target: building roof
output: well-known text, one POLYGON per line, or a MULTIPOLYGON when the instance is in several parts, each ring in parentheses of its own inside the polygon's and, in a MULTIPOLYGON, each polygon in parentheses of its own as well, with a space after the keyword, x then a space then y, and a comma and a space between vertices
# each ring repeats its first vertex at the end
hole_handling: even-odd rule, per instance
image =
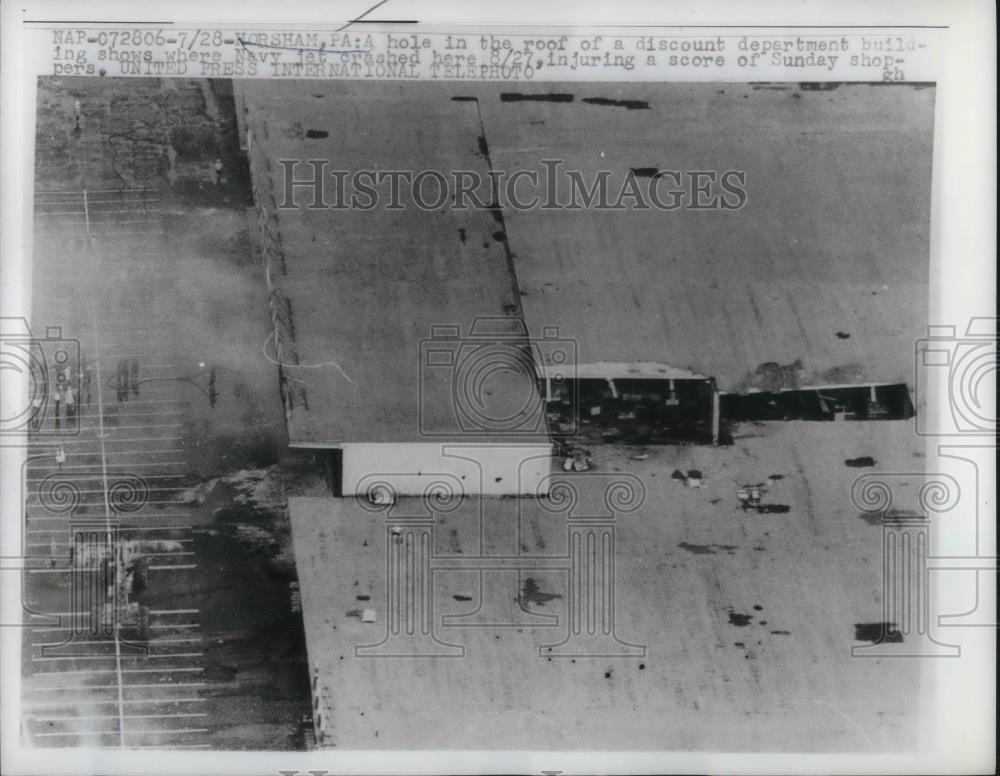
POLYGON ((931 165, 934 89, 915 85, 844 84, 821 90, 795 84, 600 84, 559 84, 574 100, 512 99, 500 93, 515 91, 537 97, 553 90, 551 83, 477 87, 493 165, 500 170, 541 169, 542 159, 557 159, 588 177, 607 169, 618 186, 630 169, 744 171, 748 201, 741 210, 507 210, 506 219, 526 320, 533 334, 543 326, 558 326, 560 336, 578 340, 580 363, 604 361, 656 361, 715 377, 722 389, 740 389, 761 364, 802 362, 804 383, 842 382, 836 375, 848 369, 868 381, 913 383, 914 342, 923 335, 927 323, 931 165))
MULTIPOLYGON (((633 460, 633 450, 604 446, 594 448, 596 469, 581 474, 557 472, 553 490, 576 498, 471 498, 437 508, 419 499, 402 498, 386 513, 351 499, 291 498, 289 508, 310 666, 327 744, 343 749, 517 749, 798 751, 806 739, 820 749, 842 751, 915 745, 918 732, 919 661, 853 659, 856 625, 882 620, 882 527, 850 501, 857 470, 843 464, 847 455, 871 455, 888 471, 907 471, 920 445, 910 423, 793 423, 767 424, 731 447, 653 447, 647 460, 633 460), (614 528, 614 630, 628 655, 604 647, 547 650, 567 638, 571 587, 567 570, 570 517, 586 532, 594 530, 592 518, 611 515, 614 528), (760 514, 741 512, 736 495, 739 486, 767 481, 771 474, 782 474, 765 488, 764 503, 786 505, 788 513, 760 514), (407 584, 403 565, 388 562, 389 542, 418 569, 421 546, 433 551, 434 571, 407 584), (408 617, 390 618, 387 597, 390 587, 414 596, 408 617), (674 469, 701 471, 701 488, 692 488, 669 476, 674 469), (605 499, 619 481, 640 498, 605 499), (434 641, 406 641, 406 634, 426 628, 434 641), (422 589, 430 589, 431 609, 415 606, 422 589), (518 570, 502 567, 512 557, 531 562, 518 570), (427 531, 428 544, 411 540, 412 531, 427 531), (364 609, 374 610, 375 622, 362 621, 364 609), (392 629, 404 639, 384 641, 392 629), (423 657, 403 657, 414 646, 423 657)), ((893 485, 894 509, 915 508, 922 478, 902 474, 893 485)))
MULTIPOLYGON (((452 425, 454 384, 419 367, 421 343, 434 323, 469 326, 477 316, 503 316, 522 308, 529 335, 552 331, 574 344, 579 365, 657 363, 686 374, 707 375, 726 391, 748 390, 761 370, 794 369, 797 384, 914 383, 914 343, 924 332, 927 314, 933 89, 923 85, 842 84, 819 89, 797 84, 553 84, 318 82, 244 83, 249 125, 258 128, 268 158, 329 158, 334 168, 540 171, 547 159, 589 177, 604 169, 618 182, 631 170, 743 171, 748 202, 739 210, 504 210, 503 219, 485 210, 300 210, 280 212, 280 229, 288 274, 278 279, 294 313, 297 356, 306 365, 336 362, 337 366, 288 370, 308 392, 308 408, 294 408, 289 425, 292 444, 337 441, 405 441, 419 437, 422 421, 443 434, 452 425)), ((526 405, 531 370, 519 370, 504 389, 488 392, 499 417, 526 405)))
MULTIPOLYGON (((292 323, 280 334, 284 353, 294 352, 299 366, 286 366, 286 374, 303 397, 292 405, 288 425, 292 445, 440 440, 489 441, 490 434, 476 434, 478 417, 461 427, 455 416, 456 405, 482 399, 482 419, 510 419, 527 441, 547 441, 532 369, 516 369, 488 375, 489 389, 470 396, 478 386, 453 382, 457 369, 423 361, 434 327, 454 327, 443 349, 457 348, 478 319, 488 318, 492 335, 516 340, 525 336, 508 261, 494 216, 486 210, 420 209, 409 205, 402 209, 310 209, 311 192, 298 189, 298 208, 277 211, 282 261, 270 274, 292 323)), ((254 185, 269 185, 276 200, 283 201, 282 160, 328 159, 327 171, 471 169, 486 175, 486 161, 476 152, 479 124, 475 103, 436 99, 398 84, 300 82, 238 82, 242 119, 252 134, 251 151, 267 179, 254 185)), ((335 202, 337 186, 329 175, 325 201, 335 202)), ((311 168, 303 163, 295 171, 297 180, 311 176, 311 168)))

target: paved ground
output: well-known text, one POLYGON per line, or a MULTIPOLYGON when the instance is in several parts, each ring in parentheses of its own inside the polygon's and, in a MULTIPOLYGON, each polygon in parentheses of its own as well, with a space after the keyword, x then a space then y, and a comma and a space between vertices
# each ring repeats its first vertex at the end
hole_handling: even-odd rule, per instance
POLYGON ((429 509, 412 498, 399 501, 391 516, 432 519, 433 578, 407 584, 405 568, 392 578, 413 608, 425 580, 433 591, 432 642, 420 639, 419 606, 394 622, 389 609, 386 547, 396 547, 419 568, 420 539, 412 546, 404 519, 401 538, 387 540, 385 519, 349 500, 292 499, 291 511, 311 662, 317 671, 328 742, 342 748, 694 749, 728 751, 900 751, 912 748, 919 734, 920 661, 854 659, 850 653, 858 625, 882 618, 881 529, 852 505, 849 488, 860 470, 845 466, 845 459, 868 454, 887 470, 914 470, 920 453, 910 423, 793 423, 745 425, 732 447, 595 448, 596 471, 556 477, 580 496, 572 509, 532 500, 469 499, 452 511, 429 509), (640 509, 615 515, 615 633, 622 644, 602 643, 591 657, 587 641, 564 643, 572 597, 564 559, 569 549, 566 517, 609 514, 602 497, 609 480, 635 478, 646 488, 640 509), (766 482, 765 504, 789 506, 787 513, 742 512, 735 496, 739 485, 766 482), (703 488, 690 488, 670 476, 675 469, 702 471, 703 488), (443 657, 395 658, 419 643, 443 657), (356 648, 382 642, 394 627, 401 634, 370 654, 363 657, 356 648), (509 564, 486 582, 477 567, 509 564), (376 623, 363 623, 358 615, 364 607, 376 610, 376 623))
MULTIPOLYGON (((118 276, 164 262, 166 255, 158 200, 138 193, 95 192, 88 197, 88 210, 97 246, 89 257, 82 239, 82 194, 43 194, 37 200, 37 239, 35 285, 41 301, 35 308, 48 320, 66 322, 65 335, 80 339, 92 375, 90 392, 83 391, 78 434, 65 439, 46 435, 56 433, 53 403, 33 444, 28 469, 28 550, 51 555, 49 567, 31 571, 27 586, 30 606, 38 612, 59 612, 58 624, 28 630, 25 700, 28 739, 50 745, 207 746, 207 719, 200 609, 172 604, 165 589, 196 586, 198 563, 191 548, 191 508, 183 500, 186 460, 182 442, 184 396, 166 329, 138 328, 135 305, 102 305, 96 289, 82 287, 87 278, 104 277, 117 264, 118 276), (131 541, 148 561, 149 593, 140 599, 151 607, 149 650, 125 644, 112 633, 88 634, 90 611, 74 614, 73 577, 81 573, 70 559, 71 530, 88 522, 99 536, 105 522, 118 541, 131 541), (76 487, 80 504, 64 513, 52 508, 46 477, 76 487), (111 368, 135 358, 140 365, 136 379, 121 393, 111 368), (109 494, 118 482, 134 487, 135 498, 119 506, 109 494), (61 254, 77 264, 76 271, 52 270, 43 259, 61 254), (54 455, 62 447, 67 461, 59 466, 54 455), (67 646, 71 628, 79 628, 67 646)), ((110 294, 142 294, 126 280, 110 294)), ((61 431, 69 431, 73 423, 63 416, 61 431)))
MULTIPOLYGON (((93 250, 87 259, 82 190, 67 188, 73 177, 54 178, 65 162, 39 145, 38 189, 51 192, 37 194, 32 326, 62 325, 64 337, 78 339, 92 374, 90 398, 80 415, 80 434, 53 443, 45 432, 34 437, 28 471, 28 552, 44 556, 26 581, 27 603, 35 612, 65 614, 35 619, 25 638, 24 736, 39 745, 173 746, 187 748, 289 748, 300 716, 309 712, 300 618, 292 609, 293 565, 289 556, 282 488, 275 465, 284 446, 283 423, 273 366, 260 350, 269 330, 266 301, 235 182, 216 189, 210 179, 160 178, 127 155, 126 164, 106 148, 115 127, 159 99, 173 122, 181 123, 185 102, 171 103, 179 89, 146 82, 136 85, 46 83, 39 131, 72 120, 72 97, 79 97, 92 118, 72 141, 84 148, 90 182, 114 177, 98 168, 115 163, 141 185, 133 191, 93 189, 88 194, 93 250), (119 505, 110 497, 118 535, 135 543, 148 565, 147 586, 138 599, 151 608, 149 652, 124 649, 107 636, 91 636, 54 650, 72 627, 68 523, 96 521, 99 534, 107 523, 105 497, 120 481, 137 485, 135 503, 119 505), (76 510, 59 510, 38 490, 49 475, 81 493, 76 510), (135 387, 118 396, 115 371, 120 360, 139 362, 135 387), (60 469, 54 457, 61 444, 68 458, 60 469)), ((174 170, 197 178, 211 161, 189 158, 174 170)), ((50 404, 43 432, 52 431, 54 407, 50 404)))

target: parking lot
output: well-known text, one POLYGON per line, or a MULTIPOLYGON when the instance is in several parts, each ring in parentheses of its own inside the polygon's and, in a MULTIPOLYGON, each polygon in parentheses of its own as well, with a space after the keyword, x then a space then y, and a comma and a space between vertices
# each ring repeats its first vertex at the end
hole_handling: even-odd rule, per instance
MULTIPOLYGON (((207 746, 200 610, 171 605, 168 589, 190 587, 199 565, 191 548, 191 508, 182 501, 185 464, 181 430, 184 401, 175 381, 177 370, 155 329, 137 330, 134 325, 135 309, 118 304, 106 308, 90 289, 84 298, 70 303, 81 324, 78 335, 84 362, 69 367, 70 383, 78 386, 77 411, 68 417, 64 400, 60 418, 52 401, 32 442, 27 471, 27 548, 30 554, 48 554, 49 566, 30 569, 26 587, 31 609, 55 616, 56 624, 36 626, 26 630, 25 732, 30 739, 50 745, 207 746), (91 578, 100 574, 99 564, 71 555, 71 542, 104 532, 114 544, 129 542, 145 560, 148 592, 141 602, 150 608, 148 642, 124 642, 116 628, 105 628, 79 606, 78 579, 88 588, 91 578), (122 390, 109 365, 141 364, 122 390), (68 506, 53 500, 57 481, 71 488, 68 506), (72 375, 74 370, 91 376, 89 384, 72 375)), ((164 255, 154 247, 163 240, 157 199, 142 192, 97 192, 41 193, 37 199, 37 220, 47 228, 39 234, 39 254, 66 251, 91 278, 124 254, 139 255, 153 263, 164 255), (87 248, 88 233, 95 244, 87 248)), ((67 291, 79 278, 62 276, 67 291)))
MULTIPOLYGON (((42 178, 36 190, 32 325, 37 333, 48 328, 81 352, 68 371, 76 410, 69 416, 64 394, 57 419, 54 386, 49 385, 39 427, 31 434, 25 478, 25 551, 31 567, 25 575, 22 730, 25 740, 37 746, 104 746, 138 748, 290 748, 309 702, 301 654, 301 623, 291 605, 292 564, 280 556, 281 493, 265 506, 250 502, 250 514, 230 514, 233 500, 246 499, 238 487, 219 488, 208 506, 204 494, 224 476, 272 476, 284 432, 277 391, 261 378, 272 369, 257 347, 266 335, 266 305, 256 303, 252 246, 239 241, 246 215, 240 207, 209 209, 183 191, 124 186, 108 189, 46 189, 42 178), (140 559, 142 579, 130 598, 148 611, 148 640, 118 630, 100 616, 107 581, 98 558, 106 547, 126 547, 140 559), (245 520, 254 519, 265 528, 248 535, 245 520), (84 556, 81 549, 89 543, 99 549, 84 556)), ((48 363, 50 381, 64 367, 48 363)))

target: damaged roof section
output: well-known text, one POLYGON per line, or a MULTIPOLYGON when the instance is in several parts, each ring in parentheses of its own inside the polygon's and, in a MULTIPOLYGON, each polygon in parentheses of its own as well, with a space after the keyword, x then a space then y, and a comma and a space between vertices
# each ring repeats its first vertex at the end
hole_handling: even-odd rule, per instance
POLYGON ((607 380, 622 379, 681 380, 709 380, 709 376, 697 373, 690 370, 653 362, 607 362, 583 363, 566 366, 559 364, 546 363, 542 358, 536 364, 538 376, 542 378, 557 376, 579 379, 603 379, 607 380))

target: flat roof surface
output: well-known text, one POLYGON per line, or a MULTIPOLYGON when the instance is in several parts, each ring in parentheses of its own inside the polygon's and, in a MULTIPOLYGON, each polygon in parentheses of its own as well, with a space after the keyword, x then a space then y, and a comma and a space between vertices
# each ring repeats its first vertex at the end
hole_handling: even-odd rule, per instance
MULTIPOLYGON (((312 192, 298 188, 296 209, 281 209, 277 214, 286 274, 271 272, 289 307, 299 365, 285 371, 305 391, 306 401, 293 407, 289 421, 290 443, 393 442, 430 441, 441 439, 490 440, 456 429, 455 402, 482 399, 481 418, 511 419, 511 427, 522 427, 516 418, 523 408, 523 428, 542 428, 540 435, 521 434, 527 441, 546 442, 534 380, 530 369, 489 374, 490 390, 476 394, 475 375, 456 386, 452 367, 424 360, 433 326, 455 326, 459 336, 467 337, 476 319, 489 318, 489 334, 514 338, 523 333, 513 281, 503 243, 496 237, 497 223, 490 211, 443 207, 431 212, 411 206, 399 209, 311 209, 312 192)), ((270 183, 277 202, 283 202, 282 160, 301 160, 295 178, 310 178, 309 159, 327 159, 327 170, 475 170, 485 177, 488 165, 477 149, 480 126, 475 103, 453 101, 440 91, 435 99, 401 84, 237 81, 245 121, 253 133, 253 153, 268 160, 270 183)), ((337 183, 327 175, 326 201, 335 202, 337 183)), ((464 343, 454 334, 438 350, 456 349, 464 343)), ((475 412, 464 428, 477 429, 475 412)), ((428 199, 437 192, 432 181, 426 187, 428 199)))
MULTIPOLYGON (((566 504, 527 499, 469 499, 448 512, 430 511, 418 499, 403 499, 393 507, 392 518, 430 518, 434 568, 430 582, 435 648, 451 649, 452 657, 360 657, 357 648, 382 642, 389 631, 387 592, 389 537, 385 514, 366 510, 353 499, 291 498, 289 505, 309 656, 317 676, 324 725, 338 749, 559 749, 772 751, 840 751, 909 751, 917 744, 922 670, 935 661, 851 658, 857 625, 882 621, 882 527, 851 505, 851 484, 864 471, 846 466, 845 459, 868 454, 882 471, 910 471, 921 446, 909 423, 788 423, 761 424, 730 447, 656 447, 638 462, 627 447, 594 446, 594 471, 554 476, 578 494, 573 517, 608 515, 603 494, 614 481, 640 482, 646 496, 636 511, 615 513, 614 629, 619 639, 645 649, 628 657, 553 657, 546 647, 564 641, 568 631, 569 574, 565 566, 569 546, 566 504), (735 493, 741 485, 769 481, 764 503, 788 505, 788 513, 758 514, 740 510, 735 493), (501 563, 480 556, 526 557, 537 568, 476 570, 501 563), (670 476, 674 469, 702 471, 703 488, 690 488, 670 476), (361 622, 360 613, 374 608, 376 622, 361 622)), ((918 474, 892 506, 908 510, 905 494, 918 495, 918 474)))
MULTIPOLYGON (((419 425, 444 433, 452 424, 454 387, 441 370, 420 370, 421 344, 433 324, 457 324, 464 334, 478 316, 507 316, 520 303, 529 332, 537 338, 549 326, 575 343, 580 364, 651 362, 716 378, 722 390, 745 390, 761 364, 800 365, 802 384, 913 382, 914 347, 927 322, 933 88, 926 85, 672 84, 494 84, 313 82, 238 82, 249 110, 245 117, 270 161, 272 186, 280 185, 278 159, 328 159, 330 169, 471 170, 543 170, 542 160, 558 160, 588 180, 600 170, 610 171, 613 193, 629 170, 744 171, 747 203, 741 210, 505 210, 502 224, 489 211, 456 209, 288 210, 278 214, 288 274, 277 278, 291 307, 300 362, 325 367, 288 370, 308 394, 308 407, 295 407, 289 426, 292 444, 339 441, 396 442, 420 439, 419 425), (514 294, 503 238, 510 245, 520 298, 514 294)), ((488 391, 496 417, 518 412, 532 391, 524 371, 506 376, 508 388, 488 391)))
POLYGON ((934 88, 921 85, 834 84, 823 90, 797 84, 563 84, 482 85, 472 90, 454 84, 453 92, 479 95, 493 166, 501 170, 540 169, 543 158, 563 160, 565 169, 583 171, 587 181, 600 170, 610 170, 614 195, 629 169, 745 171, 748 200, 741 210, 507 210, 505 214, 526 320, 533 334, 543 326, 559 325, 561 335, 579 340, 580 362, 657 361, 715 377, 723 390, 740 389, 761 363, 802 361, 804 383, 845 382, 838 376, 849 371, 858 381, 913 382, 914 342, 927 331, 930 197, 934 88), (535 97, 554 91, 572 96, 572 101, 500 98, 503 91, 535 97))

